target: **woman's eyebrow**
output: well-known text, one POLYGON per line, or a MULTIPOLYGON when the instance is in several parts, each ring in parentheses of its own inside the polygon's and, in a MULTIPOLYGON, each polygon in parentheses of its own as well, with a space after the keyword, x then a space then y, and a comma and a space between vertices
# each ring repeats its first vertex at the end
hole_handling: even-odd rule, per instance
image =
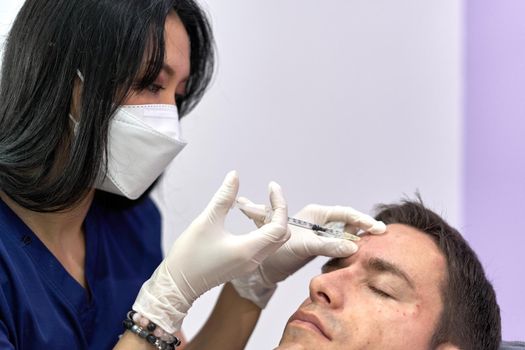
POLYGON ((400 278, 408 284, 411 289, 415 290, 415 284, 406 271, 405 271, 397 265, 393 263, 377 257, 371 257, 365 265, 367 269, 376 271, 377 272, 382 272, 391 274, 400 278))
POLYGON ((174 76, 175 74, 175 70, 169 64, 165 63, 163 63, 162 68, 169 76, 174 76))

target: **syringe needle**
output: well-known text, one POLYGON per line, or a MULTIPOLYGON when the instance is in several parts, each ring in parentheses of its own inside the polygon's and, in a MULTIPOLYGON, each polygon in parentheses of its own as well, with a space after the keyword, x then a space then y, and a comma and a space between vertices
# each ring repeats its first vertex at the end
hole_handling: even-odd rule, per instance
MULTIPOLYGON (((338 238, 356 241, 360 240, 359 236, 340 230, 334 229, 311 223, 307 221, 291 217, 288 217, 288 224, 311 230, 318 235, 326 237, 338 238)), ((259 217, 261 221, 266 223, 270 221, 272 213, 270 209, 266 207, 244 203, 238 200, 235 203, 238 208, 247 213, 259 217)))

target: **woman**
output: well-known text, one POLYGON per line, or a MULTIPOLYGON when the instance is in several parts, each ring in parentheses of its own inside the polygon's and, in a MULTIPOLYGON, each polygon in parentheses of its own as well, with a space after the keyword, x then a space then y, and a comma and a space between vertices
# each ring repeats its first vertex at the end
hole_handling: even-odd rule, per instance
MULTIPOLYGON (((193 301, 212 287, 234 279, 235 289, 228 283, 208 323, 187 348, 243 348, 258 316, 278 283, 317 254, 333 256, 350 255, 357 248, 351 243, 300 235, 288 229, 286 203, 278 184, 269 185, 273 213, 271 222, 265 225, 257 218, 260 228, 246 235, 231 235, 223 229, 224 218, 237 196, 238 180, 236 173, 230 173, 206 209, 183 233, 163 261, 160 248, 161 217, 147 190, 184 145, 177 122, 197 104, 209 83, 213 68, 213 44, 209 25, 200 8, 191 0, 27 0, 18 15, 6 42, 0 85, 0 268, 0 349, 62 348, 83 349, 173 349, 179 343, 174 337, 193 301), (240 331, 234 321, 247 315, 249 319, 240 331), (132 308, 139 313, 127 313, 132 308)), ((309 207, 303 214, 320 224, 337 219, 366 229, 378 224, 345 208, 309 207)))

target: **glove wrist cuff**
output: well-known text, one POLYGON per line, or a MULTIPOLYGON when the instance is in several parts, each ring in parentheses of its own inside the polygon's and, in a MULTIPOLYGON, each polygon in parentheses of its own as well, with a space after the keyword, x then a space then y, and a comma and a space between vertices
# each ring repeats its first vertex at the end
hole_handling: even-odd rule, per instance
POLYGON ((141 288, 132 309, 138 312, 148 319, 156 324, 168 333, 172 334, 181 329, 182 322, 192 304, 184 296, 171 277, 164 262, 162 262, 154 272, 151 278, 146 281, 141 288))

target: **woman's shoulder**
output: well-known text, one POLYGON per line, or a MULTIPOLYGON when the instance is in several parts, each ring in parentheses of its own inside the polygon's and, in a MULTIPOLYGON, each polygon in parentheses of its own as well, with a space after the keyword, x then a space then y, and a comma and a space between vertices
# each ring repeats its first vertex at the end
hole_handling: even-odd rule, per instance
MULTIPOLYGON (((31 243, 33 239, 32 233, 22 221, 1 199, 0 201, 0 261, 4 260, 17 255, 19 250, 23 250, 23 247, 31 243)), ((4 263, 0 263, 0 268, 6 264, 4 263)))

